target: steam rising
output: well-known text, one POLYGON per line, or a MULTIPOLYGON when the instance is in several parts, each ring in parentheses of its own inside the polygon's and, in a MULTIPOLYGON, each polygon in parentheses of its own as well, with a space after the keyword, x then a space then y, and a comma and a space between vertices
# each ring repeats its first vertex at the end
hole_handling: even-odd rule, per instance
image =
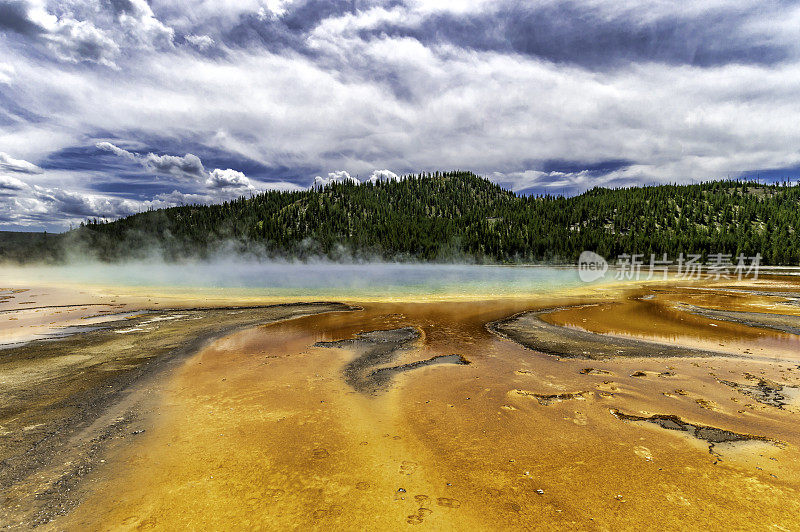
POLYGON ((244 297, 291 297, 300 299, 337 298, 361 299, 396 297, 455 297, 463 295, 505 296, 546 292, 580 283, 575 270, 565 268, 484 266, 463 264, 335 263, 326 261, 300 262, 217 258, 212 260, 171 263, 155 260, 109 264, 97 262, 73 262, 63 266, 0 267, 0 283, 58 284, 71 283, 101 287, 147 287, 224 296, 240 295, 244 297))

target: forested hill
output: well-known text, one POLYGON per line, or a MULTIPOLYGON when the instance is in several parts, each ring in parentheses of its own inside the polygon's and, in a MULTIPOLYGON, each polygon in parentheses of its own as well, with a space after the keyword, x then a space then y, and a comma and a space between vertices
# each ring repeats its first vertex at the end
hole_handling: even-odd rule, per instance
MULTIPOLYGON (((325 257, 337 260, 366 259, 501 262, 572 262, 586 249, 611 258, 626 253, 659 254, 699 253, 762 254, 764 263, 788 265, 800 263, 800 186, 762 185, 732 181, 617 189, 596 188, 576 197, 539 196, 521 197, 469 172, 453 172, 411 176, 400 181, 371 184, 334 184, 322 190, 265 193, 219 205, 203 206, 195 205, 145 212, 109 223, 93 222, 59 237, 59 245, 40 246, 36 249, 56 249, 55 259, 66 257, 65 251, 78 246, 104 260, 142 257, 156 252, 170 259, 194 256, 209 257, 223 248, 277 257, 325 257)), ((15 254, 6 248, 2 252, 8 257, 15 254)))

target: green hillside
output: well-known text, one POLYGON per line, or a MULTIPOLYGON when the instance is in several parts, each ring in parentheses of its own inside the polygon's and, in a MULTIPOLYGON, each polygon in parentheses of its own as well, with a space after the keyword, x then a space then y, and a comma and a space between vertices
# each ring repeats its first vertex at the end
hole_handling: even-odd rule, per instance
POLYGON ((190 256, 206 257, 218 252, 223 242, 227 247, 268 256, 443 261, 468 259, 480 262, 573 262, 584 249, 612 258, 624 253, 663 254, 675 257, 680 253, 723 253, 753 255, 760 252, 766 264, 800 264, 800 186, 763 185, 730 181, 687 185, 670 185, 617 189, 596 188, 571 198, 551 196, 521 197, 469 172, 411 176, 401 181, 359 185, 337 184, 318 191, 268 192, 249 198, 212 206, 185 206, 146 212, 108 223, 92 222, 63 236, 54 257, 63 257, 64 249, 80 247, 106 261, 158 253, 172 259, 190 256))
POLYGON ((56 255, 60 254, 61 243, 63 235, 34 232, 0 231, 0 260, 5 260, 15 262, 26 262, 43 258, 52 259, 56 255))

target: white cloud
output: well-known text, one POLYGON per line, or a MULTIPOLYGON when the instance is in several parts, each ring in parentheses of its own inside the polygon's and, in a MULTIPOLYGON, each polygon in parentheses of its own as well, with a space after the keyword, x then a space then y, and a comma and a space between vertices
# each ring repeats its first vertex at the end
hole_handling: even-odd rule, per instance
POLYGON ((167 195, 158 195, 153 199, 161 205, 192 203, 210 203, 234 198, 246 193, 253 193, 266 190, 295 191, 304 189, 296 184, 284 181, 263 182, 253 183, 243 172, 232 169, 222 169, 216 168, 210 171, 205 170, 201 160, 191 153, 184 156, 158 155, 151 153, 142 156, 106 141, 95 143, 97 148, 131 160, 140 164, 150 172, 168 174, 177 177, 187 177, 205 186, 206 190, 197 194, 187 194, 175 191, 167 195))
POLYGON ((0 152, 0 171, 17 172, 19 173, 34 174, 42 173, 44 171, 36 165, 27 161, 13 158, 5 152, 0 152))
POLYGON ((118 21, 130 42, 146 49, 163 48, 171 48, 174 35, 174 30, 166 25, 156 18, 150 6, 146 0, 128 0, 131 9, 123 11, 118 17, 118 21))
MULTIPOLYGON (((328 174, 328 177, 316 176, 311 186, 312 189, 320 189, 331 184, 338 183, 342 183, 363 184, 357 178, 353 177, 346 171, 336 171, 328 174)), ((406 176, 401 176, 389 170, 374 170, 369 177, 364 180, 363 183, 374 183, 392 181, 399 181, 406 176)))
MULTIPOLYGON (((196 179, 201 179, 209 177, 209 183, 217 179, 209 175, 203 167, 203 163, 197 155, 188 152, 185 156, 173 155, 158 155, 151 153, 141 156, 108 142, 103 141, 95 144, 97 148, 138 162, 152 173, 170 174, 176 177, 182 178, 186 177, 196 179)), ((212 172, 233 172, 233 170, 222 170, 216 169, 212 172)))
POLYGON ((383 181, 398 181, 402 178, 390 170, 374 170, 371 175, 365 182, 370 182, 375 183, 383 181))
POLYGON ((253 188, 248 178, 242 172, 231 169, 221 170, 223 169, 214 169, 209 173, 205 183, 208 186, 215 189, 227 188, 248 189, 253 188))
POLYGON ((83 61, 97 62, 106 66, 116 67, 115 60, 120 50, 116 42, 106 32, 87 21, 81 21, 66 17, 60 19, 51 26, 49 35, 47 37, 50 48, 58 58, 64 61, 76 63, 83 61))
POLYGON ((106 141, 96 143, 96 147, 102 150, 110 152, 118 156, 137 161, 149 171, 155 173, 169 174, 179 178, 187 178, 200 179, 205 178, 207 174, 200 159, 196 155, 188 153, 183 156, 165 155, 158 155, 151 152, 141 156, 106 141))
MULTIPOLYGON (((45 67, 15 63, 14 95, 38 110, 45 101, 70 102, 53 117, 76 132, 99 131, 136 131, 179 138, 191 133, 211 146, 234 151, 269 166, 345 166, 354 172, 367 173, 377 166, 403 170, 467 168, 480 172, 525 172, 533 161, 569 158, 588 162, 625 158, 647 166, 646 180, 683 180, 693 177, 720 177, 744 169, 786 167, 796 163, 800 136, 796 95, 800 93, 800 71, 794 63, 772 67, 732 65, 704 69, 651 64, 603 73, 500 54, 426 48, 412 40, 387 38, 368 43, 340 43, 352 58, 395 74, 406 92, 395 94, 389 86, 355 76, 337 77, 303 58, 287 58, 264 52, 230 52, 231 58, 225 62, 193 56, 157 57, 130 69, 124 83, 98 72, 76 74, 54 71, 45 67)), ((49 135, 53 123, 29 124, 28 136, 44 128, 49 135)), ((70 136, 52 138, 51 150, 64 147, 70 136)), ((0 133, 0 145, 16 142, 13 135, 0 133)))
POLYGON ((207 35, 197 35, 191 34, 186 36, 185 35, 185 40, 191 44, 202 50, 208 49, 213 46, 215 42, 213 38, 207 35))
POLYGON ((200 159, 196 155, 189 153, 183 156, 163 155, 157 155, 153 153, 149 153, 141 159, 142 164, 149 170, 155 173, 161 173, 170 174, 176 177, 202 178, 207 175, 200 159))
POLYGON ((10 191, 19 191, 27 189, 28 185, 24 182, 12 176, 8 175, 0 175, 0 194, 6 193, 10 191))
POLYGON ((271 182, 262 183, 258 188, 267 191, 272 191, 293 192, 307 190, 306 186, 305 188, 293 183, 286 181, 273 181, 271 182))
POLYGON ((200 194, 184 193, 174 189, 171 193, 165 193, 156 195, 150 204, 155 208, 163 208, 183 205, 198 204, 207 204, 212 202, 213 200, 211 196, 204 194, 200 194))
POLYGON ((129 151, 119 147, 106 141, 96 143, 96 147, 104 151, 110 152, 118 156, 124 157, 135 160, 137 156, 133 153, 129 151))
MULTIPOLYGON (((27 3, 29 17, 41 27, 67 61, 92 56, 79 50, 82 41, 95 56, 70 65, 59 64, 5 39, 0 42, 2 100, 0 115, 14 126, 0 128, 0 146, 15 157, 39 161, 60 150, 82 146, 99 132, 152 146, 155 139, 201 146, 309 177, 321 169, 346 168, 354 175, 369 175, 377 167, 403 172, 468 168, 521 191, 532 186, 585 188, 604 183, 686 182, 694 178, 720 178, 746 170, 800 166, 800 106, 800 57, 793 24, 800 10, 769 0, 756 11, 744 0, 712 0, 687 4, 652 0, 627 3, 600 0, 581 3, 549 0, 536 5, 587 9, 601 23, 626 20, 633 30, 654 21, 692 19, 725 12, 748 18, 741 30, 757 44, 781 46, 787 55, 776 62, 729 61, 704 65, 648 60, 595 69, 500 49, 470 48, 463 43, 413 38, 413 32, 379 33, 386 25, 419 30, 430 16, 500 16, 504 3, 493 1, 415 1, 400 5, 386 2, 326 18, 284 49, 279 39, 266 39, 296 4, 287 2, 192 0, 179 6, 160 0, 137 0, 110 17, 104 3, 81 1, 27 3), (590 163, 627 159, 633 164, 607 173, 542 171, 552 160, 590 163), (172 47, 172 27, 176 28, 193 46, 172 47), (195 49, 211 41, 221 54, 206 58, 195 49), (120 70, 99 67, 91 61, 116 63, 120 70), (262 30, 261 39, 235 41, 262 30)), ((211 179, 212 174, 195 155, 139 155, 110 144, 101 148, 136 161, 178 188, 194 187, 206 198, 232 189, 237 177, 211 179)), ((83 171, 60 173, 74 190, 88 190, 83 171)), ((277 185, 245 177, 257 190, 277 185)))
POLYGON ((341 183, 346 183, 359 184, 360 182, 345 171, 336 171, 328 174, 328 177, 316 176, 310 188, 320 189, 332 184, 341 183))
POLYGON ((21 11, 27 18, 27 24, 36 29, 35 34, 56 59, 72 63, 91 62, 116 69, 118 60, 124 50, 148 51, 171 48, 174 30, 157 19, 146 0, 115 0, 102 4, 89 0, 73 0, 69 2, 48 2, 41 0, 20 0, 21 11), (106 8, 111 6, 113 13, 106 8))
POLYGON ((0 222, 24 226, 33 225, 39 223, 42 219, 46 219, 48 214, 48 207, 44 202, 29 196, 9 196, 5 197, 0 193, 0 222))
POLYGON ((46 188, 34 186, 34 194, 35 198, 45 203, 51 204, 54 212, 64 215, 78 217, 90 217, 113 218, 130 215, 139 211, 141 203, 136 201, 122 198, 68 191, 60 188, 46 188))
POLYGON ((295 0, 261 0, 262 4, 258 9, 259 18, 263 20, 282 16, 287 12, 287 8, 293 4, 295 0))
POLYGON ((191 204, 211 204, 234 199, 242 194, 240 189, 228 189, 210 190, 206 193, 186 193, 175 190, 170 193, 157 194, 151 200, 137 200, 86 191, 73 191, 58 187, 28 186, 18 180, 0 175, 0 223, 18 226, 44 226, 56 230, 63 230, 72 225, 76 225, 89 218, 114 219, 151 209, 159 209, 191 204))
POLYGON ((5 84, 9 84, 13 78, 14 72, 13 67, 9 64, 4 63, 0 63, 0 83, 5 84))

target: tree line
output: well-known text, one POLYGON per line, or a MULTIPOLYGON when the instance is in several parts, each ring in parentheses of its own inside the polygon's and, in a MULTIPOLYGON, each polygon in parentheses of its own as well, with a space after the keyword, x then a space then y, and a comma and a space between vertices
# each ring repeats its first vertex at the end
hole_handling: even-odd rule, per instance
POLYGON ((171 261, 190 257, 207 258, 224 251, 246 253, 271 258, 326 258, 334 260, 371 260, 472 261, 480 263, 573 263, 584 249, 612 258, 627 253, 676 257, 681 253, 707 255, 718 253, 752 256, 759 252, 764 264, 793 265, 800 263, 800 186, 784 184, 765 185, 736 181, 718 181, 687 185, 663 185, 612 189, 595 188, 574 197, 550 195, 520 196, 470 172, 455 171, 411 175, 399 181, 358 184, 337 183, 318 190, 286 192, 272 191, 216 205, 189 205, 144 212, 111 222, 89 220, 79 228, 60 235, 47 235, 47 246, 32 236, 30 249, 6 246, 0 237, 0 256, 14 260, 68 260, 71 251, 109 261, 160 255, 171 261))

